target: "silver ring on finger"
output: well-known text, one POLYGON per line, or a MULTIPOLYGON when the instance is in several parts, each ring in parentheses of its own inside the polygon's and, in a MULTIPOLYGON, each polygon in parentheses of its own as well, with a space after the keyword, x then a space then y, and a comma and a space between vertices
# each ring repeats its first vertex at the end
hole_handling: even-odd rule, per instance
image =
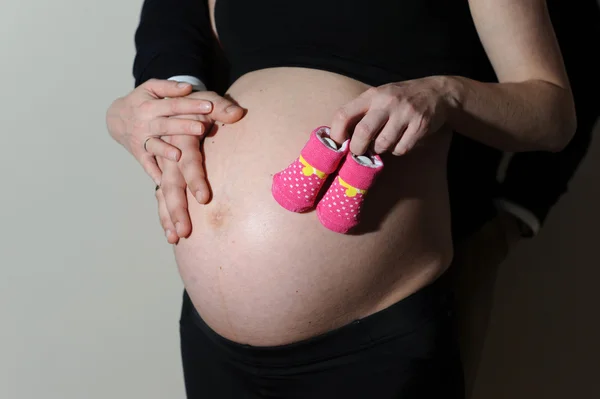
POLYGON ((156 137, 149 136, 151 137, 147 137, 143 143, 143 149, 147 152, 148 152, 147 147, 147 145, 148 141, 156 137))

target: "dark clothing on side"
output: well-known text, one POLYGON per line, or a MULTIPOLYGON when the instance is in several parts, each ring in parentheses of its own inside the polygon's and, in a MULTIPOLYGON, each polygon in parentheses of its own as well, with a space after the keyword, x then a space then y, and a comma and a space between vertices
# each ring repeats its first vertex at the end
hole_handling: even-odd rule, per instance
POLYGON ((453 330, 450 298, 442 284, 438 281, 388 308, 316 337, 282 346, 257 347, 231 341, 216 333, 203 321, 185 293, 180 323, 181 345, 187 399, 248 399, 252 398, 321 399, 341 398, 348 399, 429 399, 433 398, 462 399, 464 395, 460 361, 453 330))

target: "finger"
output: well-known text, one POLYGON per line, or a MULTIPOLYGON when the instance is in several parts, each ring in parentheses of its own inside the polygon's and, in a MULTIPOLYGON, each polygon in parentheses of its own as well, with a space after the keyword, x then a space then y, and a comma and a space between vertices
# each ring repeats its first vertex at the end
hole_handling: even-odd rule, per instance
POLYGON ((178 165, 189 190, 200 204, 206 204, 210 197, 210 192, 205 172, 203 161, 203 156, 200 147, 200 141, 197 137, 191 136, 176 136, 176 140, 172 141, 182 150, 182 155, 178 165))
POLYGON ((388 120, 389 116, 388 112, 380 109, 370 109, 362 119, 355 127, 350 144, 350 151, 357 155, 362 155, 367 151, 372 141, 377 137, 379 141, 379 133, 388 120))
POLYGON ((151 121, 149 126, 150 134, 154 136, 177 135, 181 134, 194 135, 203 135, 207 129, 202 121, 174 118, 159 118, 151 121))
POLYGON ((160 185, 162 178, 162 174, 161 170, 157 164, 156 159, 152 155, 148 154, 143 154, 141 157, 140 162, 142 166, 145 171, 152 179, 156 185, 160 185))
POLYGON ((213 105, 210 101, 202 99, 196 99, 187 97, 185 98, 172 98, 157 100, 150 100, 150 114, 157 116, 170 116, 192 114, 209 114, 213 109, 213 105))
POLYGON ((164 163, 168 161, 168 159, 161 157, 154 157, 154 159, 158 166, 161 171, 161 176, 164 169, 164 163))
POLYGON ((213 92, 197 92, 188 96, 188 98, 203 99, 210 101, 213 105, 212 110, 209 115, 214 121, 225 123, 232 123, 236 122, 242 118, 244 114, 245 110, 235 102, 230 99, 221 96, 213 92))
POLYGON ((187 237, 191 231, 191 222, 189 217, 187 200, 186 185, 184 178, 175 162, 165 160, 163 163, 163 174, 161 186, 161 190, 163 193, 170 218, 175 227, 176 234, 180 237, 187 237))
POLYGON ((403 119, 399 119, 396 115, 392 115, 389 120, 375 140, 372 147, 375 154, 380 154, 395 148, 406 130, 408 123, 403 119))
POLYGON ((367 95, 362 95, 339 109, 335 114, 331 127, 330 137, 339 144, 343 143, 350 135, 350 130, 364 115, 369 110, 370 100, 367 95))
POLYGON ((181 152, 180 149, 168 143, 157 137, 149 137, 145 142, 144 147, 147 152, 155 156, 160 157, 166 158, 173 161, 178 162, 181 156, 181 152))
POLYGON ((192 89, 192 85, 183 82, 179 82, 167 80, 155 79, 151 79, 140 85, 141 89, 147 92, 156 98, 174 97, 178 97, 185 96, 191 93, 192 89))
POLYGON ((176 233, 175 227, 171 220, 170 216, 167 209, 166 204, 163 193, 161 188, 156 191, 156 197, 158 204, 159 219, 166 236, 167 240, 170 244, 174 244, 178 242, 179 238, 176 233))
POLYGON ((390 150, 394 150, 406 130, 406 125, 399 124, 389 122, 384 128, 373 144, 373 151, 377 154, 381 154, 385 152, 390 150))
POLYGON ((403 155, 410 151, 425 134, 429 127, 428 123, 424 118, 420 118, 411 122, 395 147, 393 151, 393 155, 403 155))

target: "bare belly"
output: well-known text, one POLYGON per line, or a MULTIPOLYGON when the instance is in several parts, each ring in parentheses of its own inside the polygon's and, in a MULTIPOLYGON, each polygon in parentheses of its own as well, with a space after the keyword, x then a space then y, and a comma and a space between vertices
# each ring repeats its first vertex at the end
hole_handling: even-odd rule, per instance
POLYGON ((297 68, 278 68, 259 71, 245 75, 232 85, 227 93, 248 111, 242 120, 232 125, 218 125, 204 143, 206 170, 212 193, 211 203, 199 206, 190 194, 189 199, 193 229, 192 236, 176 245, 175 254, 184 284, 195 306, 208 325, 220 334, 232 340, 253 345, 281 345, 314 336, 385 308, 428 284, 446 269, 452 257, 452 249, 446 179, 446 158, 450 134, 437 134, 427 143, 404 157, 384 157, 385 169, 366 200, 361 227, 355 235, 344 235, 331 232, 321 225, 315 213, 295 214, 280 207, 271 196, 272 175, 284 168, 298 156, 312 129, 320 125, 330 125, 334 113, 339 107, 362 93, 368 86, 346 77, 322 71, 297 68))

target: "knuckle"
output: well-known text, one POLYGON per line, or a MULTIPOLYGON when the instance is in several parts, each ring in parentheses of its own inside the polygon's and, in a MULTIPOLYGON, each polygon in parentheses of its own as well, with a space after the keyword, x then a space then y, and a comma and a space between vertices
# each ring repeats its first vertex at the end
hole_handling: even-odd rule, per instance
POLYGON ((368 96, 374 96, 378 94, 379 94, 380 90, 378 87, 371 87, 365 91, 364 94, 368 96))
POLYGON ((171 114, 177 114, 180 108, 181 104, 181 100, 179 99, 170 99, 166 101, 169 101, 169 110, 171 114))
POLYGON ((390 92, 386 92, 383 97, 383 100, 384 104, 392 107, 396 107, 400 106, 401 102, 401 100, 395 94, 390 92))
POLYGON ((376 143, 376 145, 379 147, 388 149, 393 143, 393 140, 389 137, 387 136, 381 135, 377 138, 376 143))
POLYGON ((392 139, 386 135, 380 135, 377 139, 376 141, 379 143, 384 144, 388 144, 392 142, 392 139))
POLYGON ((337 121, 344 122, 348 120, 349 118, 349 114, 346 108, 342 107, 343 108, 338 109, 335 114, 335 118, 337 121))
POLYGON ((181 221, 185 219, 184 215, 187 214, 187 203, 179 199, 175 201, 171 201, 167 203, 167 208, 173 222, 181 221))
POLYGON ((416 115, 420 114, 415 103, 409 100, 405 100, 402 104, 404 108, 409 114, 416 115))
POLYGON ((197 99, 201 99, 213 101, 219 98, 220 96, 216 92, 212 91, 202 91, 200 92, 194 92, 189 96, 192 98, 197 99))
POLYGON ((171 100, 170 106, 170 110, 172 114, 178 114, 183 112, 184 105, 184 101, 180 98, 176 98, 171 100))
POLYGON ((180 169, 183 173, 183 171, 192 170, 196 169, 201 163, 199 159, 195 156, 192 156, 188 154, 188 156, 182 158, 179 162, 180 169))
POLYGON ((158 194, 157 195, 162 198, 165 203, 167 198, 170 197, 170 194, 173 189, 171 185, 167 183, 163 177, 163 181, 161 182, 161 186, 160 191, 162 191, 162 195, 158 194))
POLYGON ((165 199, 168 198, 172 197, 173 193, 174 193, 178 190, 179 190, 177 186, 169 182, 168 179, 163 178, 163 181, 161 185, 162 194, 165 199))
POLYGON ((360 123, 356 125, 355 129, 354 134, 361 136, 370 136, 373 130, 369 124, 364 122, 360 122, 360 123))
POLYGON ((150 79, 149 79, 139 86, 136 90, 139 89, 141 90, 146 89, 154 85, 155 85, 158 80, 156 78, 152 78, 150 79))
POLYGON ((156 120, 152 120, 149 127, 150 127, 150 133, 162 135, 162 134, 166 133, 166 125, 165 120, 161 119, 154 119, 156 120))
POLYGON ((180 126, 182 126, 182 130, 186 133, 191 133, 193 129, 194 124, 195 123, 190 121, 186 121, 180 126))
POLYGON ((222 97, 215 93, 213 98, 209 99, 213 104, 213 109, 223 110, 227 107, 232 104, 232 102, 226 98, 222 97))
POLYGON ((196 121, 189 121, 187 124, 186 128, 187 132, 192 133, 203 133, 205 132, 205 128, 203 123, 196 121))
POLYGON ((185 196, 185 182, 180 183, 178 182, 170 182, 166 181, 168 182, 163 183, 162 188, 164 197, 170 202, 175 200, 179 200, 185 196))
POLYGON ((169 127, 168 120, 166 119, 159 119, 156 121, 157 129, 157 133, 160 135, 164 135, 168 133, 169 131, 169 127))
POLYGON ((139 104, 138 109, 140 114, 144 116, 146 116, 152 114, 154 108, 154 104, 153 101, 148 100, 144 100, 139 104))

